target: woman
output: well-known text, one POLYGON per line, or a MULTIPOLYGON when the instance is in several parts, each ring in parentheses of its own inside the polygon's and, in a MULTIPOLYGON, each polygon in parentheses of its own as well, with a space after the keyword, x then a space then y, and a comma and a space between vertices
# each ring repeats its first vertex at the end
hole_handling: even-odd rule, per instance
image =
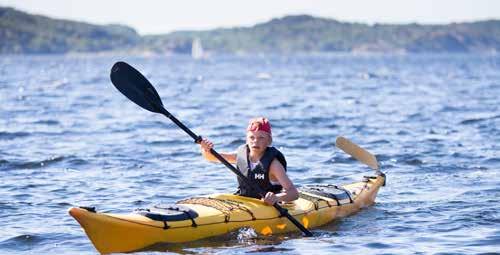
MULTIPOLYGON (((278 202, 287 202, 292 201, 298 198, 298 192, 286 173, 286 160, 282 153, 274 147, 270 147, 272 140, 271 126, 269 122, 266 118, 261 117, 250 120, 247 130, 246 139, 246 144, 239 147, 236 153, 220 153, 227 161, 236 165, 238 170, 252 182, 257 183, 265 193, 263 200, 267 205, 272 205, 278 202)), ((239 187, 238 194, 244 196, 257 198, 261 198, 260 194, 239 178, 238 179, 239 187)), ((206 160, 214 162, 220 162, 209 152, 213 147, 213 143, 207 139, 204 139, 200 142, 202 154, 206 160)))

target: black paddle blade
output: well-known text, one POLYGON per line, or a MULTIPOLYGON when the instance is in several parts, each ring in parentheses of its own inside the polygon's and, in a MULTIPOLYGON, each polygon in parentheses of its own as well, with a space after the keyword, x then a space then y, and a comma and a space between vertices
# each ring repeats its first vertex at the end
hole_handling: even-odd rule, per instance
POLYGON ((161 113, 163 108, 162 102, 156 90, 146 78, 137 70, 125 62, 117 62, 112 66, 110 77, 113 84, 122 94, 135 103, 143 108, 152 112, 161 113))

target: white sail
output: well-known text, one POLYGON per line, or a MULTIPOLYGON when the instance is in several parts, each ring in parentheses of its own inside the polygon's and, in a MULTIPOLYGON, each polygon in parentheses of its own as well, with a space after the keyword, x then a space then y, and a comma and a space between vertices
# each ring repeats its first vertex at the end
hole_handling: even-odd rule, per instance
POLYGON ((193 59, 200 59, 204 57, 204 54, 203 49, 201 44, 201 40, 199 38, 195 38, 192 43, 191 55, 193 59))

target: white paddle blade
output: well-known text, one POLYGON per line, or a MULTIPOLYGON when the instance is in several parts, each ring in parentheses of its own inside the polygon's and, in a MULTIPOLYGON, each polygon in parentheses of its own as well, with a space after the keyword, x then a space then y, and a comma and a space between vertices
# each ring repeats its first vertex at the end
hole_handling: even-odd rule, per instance
POLYGON ((379 167, 378 162, 374 155, 373 155, 364 149, 352 142, 346 138, 340 136, 336 140, 336 146, 345 152, 361 162, 367 165, 374 170, 378 171, 379 167))

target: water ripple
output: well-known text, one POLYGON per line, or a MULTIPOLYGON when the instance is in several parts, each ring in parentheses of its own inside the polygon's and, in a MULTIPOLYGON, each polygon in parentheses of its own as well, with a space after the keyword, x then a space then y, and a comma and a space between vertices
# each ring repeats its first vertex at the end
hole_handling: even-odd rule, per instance
POLYGON ((7 140, 9 140, 19 138, 26 137, 30 135, 32 135, 28 132, 0 132, 0 139, 7 140))

